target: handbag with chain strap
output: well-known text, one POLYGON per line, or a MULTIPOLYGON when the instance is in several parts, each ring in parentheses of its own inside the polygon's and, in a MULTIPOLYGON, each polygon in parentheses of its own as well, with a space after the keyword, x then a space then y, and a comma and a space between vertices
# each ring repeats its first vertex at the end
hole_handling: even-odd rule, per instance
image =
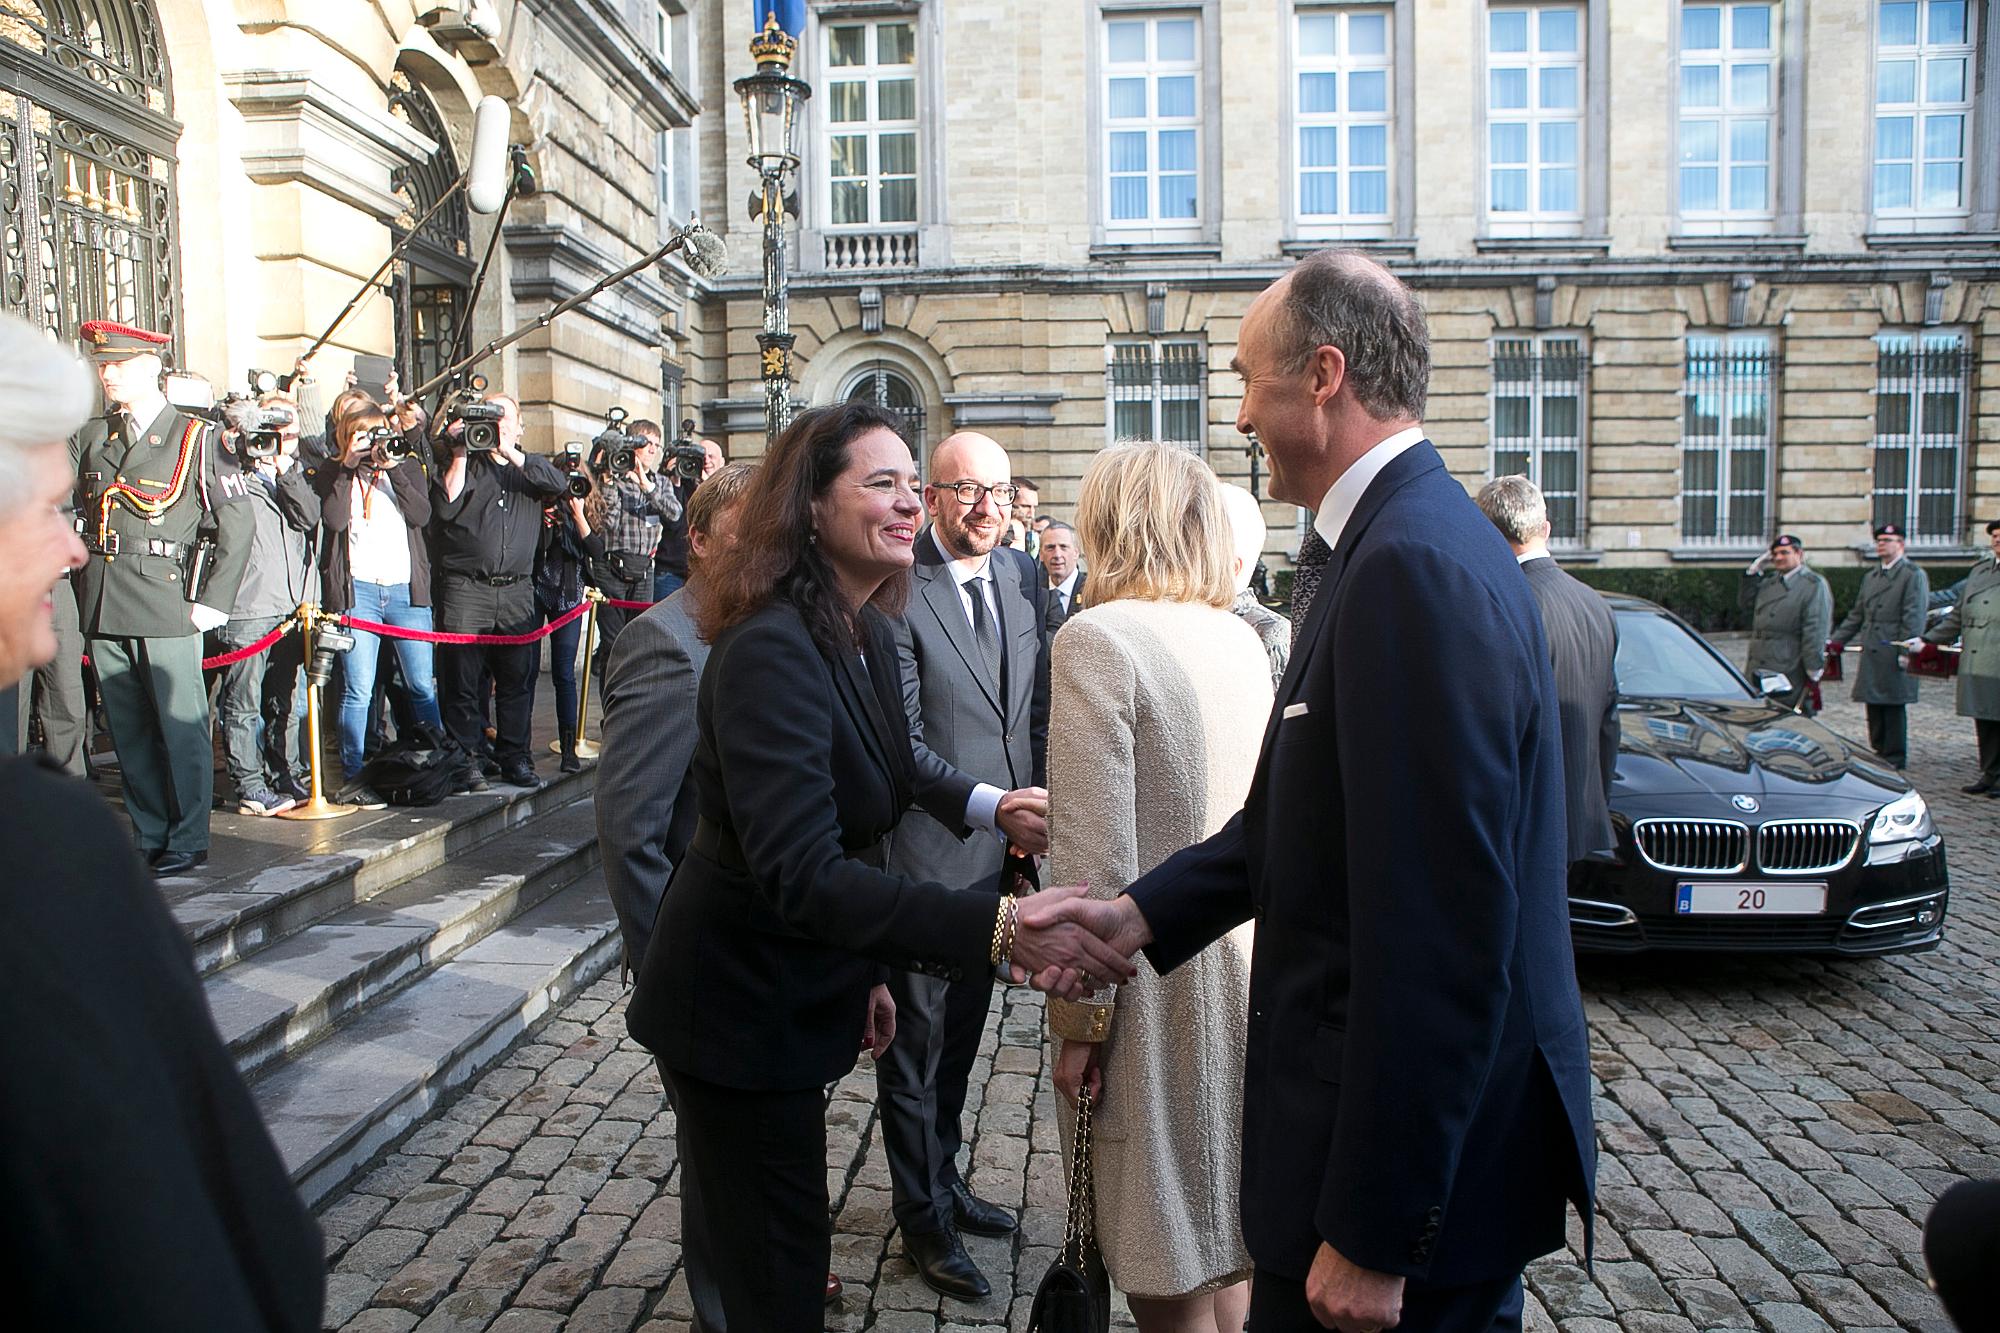
POLYGON ((1108 1275, 1094 1237, 1094 1188, 1092 1171, 1091 1094, 1088 1085, 1079 1090, 1071 1165, 1068 1212, 1063 1246, 1039 1285, 1031 1309, 1027 1333, 1106 1333, 1109 1327, 1110 1299, 1108 1275))

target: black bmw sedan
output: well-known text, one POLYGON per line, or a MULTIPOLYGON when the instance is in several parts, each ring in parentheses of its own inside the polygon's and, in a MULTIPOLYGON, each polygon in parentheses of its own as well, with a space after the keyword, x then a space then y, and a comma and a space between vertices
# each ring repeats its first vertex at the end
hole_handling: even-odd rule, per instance
POLYGON ((1945 849, 1921 796, 1902 775, 1861 746, 1774 702, 1677 616, 1644 599, 1607 595, 1620 631, 1616 663, 1622 736, 1611 805, 1618 844, 1616 860, 1573 866, 1569 885, 1573 939, 1582 951, 1727 950, 1861 955, 1928 950, 1941 941, 1948 896, 1945 849))

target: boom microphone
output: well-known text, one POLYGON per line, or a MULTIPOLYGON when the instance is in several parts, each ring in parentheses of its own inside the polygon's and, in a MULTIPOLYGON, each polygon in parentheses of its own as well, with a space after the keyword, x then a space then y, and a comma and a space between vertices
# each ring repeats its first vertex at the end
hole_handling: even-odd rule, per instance
POLYGON ((467 180, 467 199, 472 210, 482 214, 494 214, 504 205, 511 175, 509 148, 510 111, 507 103, 499 97, 490 95, 481 99, 476 111, 467 180))
POLYGON ((717 235, 694 222, 681 232, 683 258, 691 270, 702 277, 715 277, 726 270, 728 254, 726 243, 717 235))

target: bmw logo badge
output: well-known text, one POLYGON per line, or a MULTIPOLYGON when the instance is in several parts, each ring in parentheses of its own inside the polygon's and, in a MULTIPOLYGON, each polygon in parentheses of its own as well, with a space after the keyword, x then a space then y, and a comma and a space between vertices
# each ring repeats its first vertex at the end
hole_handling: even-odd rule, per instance
POLYGON ((1756 813, 1760 808, 1759 802, 1754 798, 1748 795, 1739 794, 1732 797, 1732 804, 1738 810, 1745 813, 1756 813))

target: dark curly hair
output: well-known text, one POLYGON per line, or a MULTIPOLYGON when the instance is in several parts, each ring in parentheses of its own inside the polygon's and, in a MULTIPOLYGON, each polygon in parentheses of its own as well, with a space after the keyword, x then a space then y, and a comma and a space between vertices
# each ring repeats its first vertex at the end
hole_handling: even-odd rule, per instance
MULTIPOLYGON (((852 441, 878 427, 900 434, 898 419, 883 409, 865 402, 844 402, 801 412, 765 455, 738 504, 734 542, 709 556, 704 571, 704 590, 696 621, 702 638, 712 643, 724 630, 747 619, 778 597, 795 605, 817 645, 830 657, 852 652, 860 643, 858 621, 844 605, 831 567, 814 541, 812 505, 848 467, 852 441)), ((900 616, 907 599, 911 577, 906 569, 886 581, 868 603, 889 616, 900 616)))

